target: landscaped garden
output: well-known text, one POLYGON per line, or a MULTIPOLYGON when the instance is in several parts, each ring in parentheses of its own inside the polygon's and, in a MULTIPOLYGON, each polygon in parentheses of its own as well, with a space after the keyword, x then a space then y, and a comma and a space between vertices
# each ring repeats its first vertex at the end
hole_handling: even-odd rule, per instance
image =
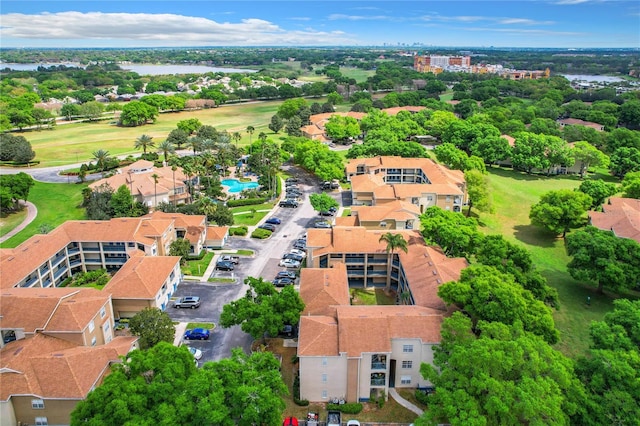
POLYGON ((185 265, 181 266, 181 270, 184 275, 193 276, 202 276, 205 272, 207 268, 214 256, 214 252, 207 252, 201 259, 187 260, 185 265))

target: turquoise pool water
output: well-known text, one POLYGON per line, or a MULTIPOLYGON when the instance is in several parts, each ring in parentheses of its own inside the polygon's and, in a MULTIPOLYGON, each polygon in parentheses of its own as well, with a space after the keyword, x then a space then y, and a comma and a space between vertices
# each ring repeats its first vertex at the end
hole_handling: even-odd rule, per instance
POLYGON ((259 187, 258 183, 254 182, 241 182, 236 179, 226 179, 221 181, 221 185, 228 187, 228 192, 233 193, 238 193, 244 190, 259 187))

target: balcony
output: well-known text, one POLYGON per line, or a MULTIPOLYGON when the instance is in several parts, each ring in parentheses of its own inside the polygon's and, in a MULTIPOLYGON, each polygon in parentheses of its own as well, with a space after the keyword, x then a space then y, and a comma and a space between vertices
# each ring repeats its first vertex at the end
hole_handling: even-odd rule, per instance
POLYGON ((372 361, 371 365, 371 369, 374 370, 386 370, 386 362, 376 362, 372 361))
POLYGON ((80 251, 79 247, 75 246, 76 247, 68 247, 67 249, 67 253, 70 255, 76 254, 80 252, 80 251))
POLYGON ((364 262, 364 258, 351 258, 347 257, 345 260, 345 263, 348 264, 363 264, 364 262))
POLYGON ((83 246, 83 251, 88 252, 99 252, 100 250, 100 248, 95 246, 83 246))
POLYGON ((371 374, 370 385, 373 386, 384 386, 386 385, 386 381, 385 374, 383 373, 373 373, 371 374))
POLYGON ((103 251, 108 252, 125 252, 126 250, 125 246, 103 245, 103 251))
POLYGON ((54 276, 54 280, 56 280, 68 271, 67 267, 66 266, 62 268, 61 268, 56 271, 55 270, 54 276))

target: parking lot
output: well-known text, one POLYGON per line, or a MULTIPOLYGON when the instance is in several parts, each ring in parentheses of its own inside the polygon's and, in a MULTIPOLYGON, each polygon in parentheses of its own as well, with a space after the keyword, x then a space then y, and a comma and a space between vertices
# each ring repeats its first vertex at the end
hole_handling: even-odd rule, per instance
MULTIPOLYGON (((201 350, 203 354, 199 364, 208 361, 215 361, 229 357, 233 348, 242 347, 248 354, 253 339, 237 326, 225 330, 218 325, 223 305, 244 296, 248 287, 243 283, 246 277, 262 277, 270 282, 278 272, 285 269, 278 265, 283 255, 293 248, 293 242, 305 234, 307 228, 312 227, 317 220, 323 219, 313 209, 308 200, 309 193, 320 192, 317 180, 301 171, 296 173, 300 180, 298 186, 305 195, 298 208, 288 208, 276 207, 270 216, 275 216, 283 220, 269 239, 261 240, 246 238, 232 237, 224 248, 228 250, 248 249, 254 252, 253 256, 241 256, 238 264, 233 271, 213 271, 211 278, 235 278, 234 284, 222 283, 184 281, 178 288, 173 297, 196 296, 201 297, 201 306, 196 309, 175 309, 171 304, 166 311, 175 322, 210 322, 216 325, 208 341, 184 341, 183 343, 201 350)), ((340 202, 340 192, 329 193, 340 202)))

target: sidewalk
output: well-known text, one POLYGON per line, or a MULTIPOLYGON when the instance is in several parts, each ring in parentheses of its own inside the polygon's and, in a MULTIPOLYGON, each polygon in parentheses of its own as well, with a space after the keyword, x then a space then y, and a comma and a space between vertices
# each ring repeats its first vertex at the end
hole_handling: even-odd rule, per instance
POLYGON ((38 212, 36 207, 33 203, 29 202, 20 201, 21 205, 26 205, 27 209, 27 215, 23 221, 17 226, 6 234, 0 238, 0 243, 4 242, 15 235, 22 230, 33 221, 36 217, 38 212))
POLYGON ((401 397, 400 396, 397 392, 395 388, 389 388, 389 396, 390 396, 397 402, 404 407, 410 410, 418 415, 422 415, 423 414, 423 410, 419 408, 410 402, 401 397))

